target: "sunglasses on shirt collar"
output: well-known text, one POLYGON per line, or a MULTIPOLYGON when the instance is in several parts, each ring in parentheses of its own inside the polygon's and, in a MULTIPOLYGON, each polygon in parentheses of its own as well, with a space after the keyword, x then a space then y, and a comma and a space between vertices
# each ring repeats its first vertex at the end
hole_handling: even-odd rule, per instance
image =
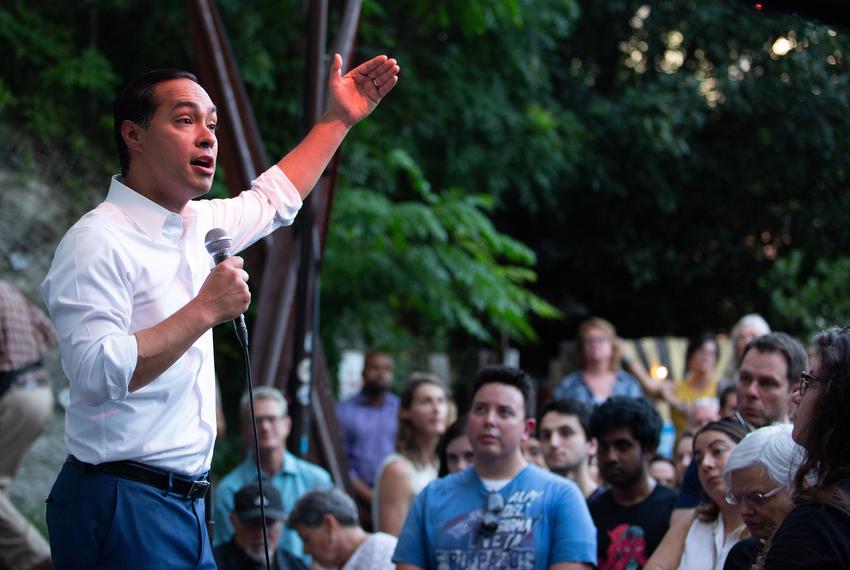
POLYGON ((501 513, 504 508, 504 499, 499 492, 490 492, 487 499, 487 508, 483 516, 480 528, 482 534, 490 536, 494 534, 498 528, 500 519, 501 513))

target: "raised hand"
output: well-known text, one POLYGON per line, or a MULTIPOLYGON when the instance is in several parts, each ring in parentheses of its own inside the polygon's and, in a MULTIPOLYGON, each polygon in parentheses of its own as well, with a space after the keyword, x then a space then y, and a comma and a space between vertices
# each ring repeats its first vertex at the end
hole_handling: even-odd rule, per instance
POLYGON ((378 56, 359 65, 344 75, 341 74, 342 60, 340 54, 335 54, 329 77, 329 101, 327 113, 341 120, 350 127, 370 114, 390 90, 397 84, 400 68, 395 59, 390 59, 383 55, 378 56))

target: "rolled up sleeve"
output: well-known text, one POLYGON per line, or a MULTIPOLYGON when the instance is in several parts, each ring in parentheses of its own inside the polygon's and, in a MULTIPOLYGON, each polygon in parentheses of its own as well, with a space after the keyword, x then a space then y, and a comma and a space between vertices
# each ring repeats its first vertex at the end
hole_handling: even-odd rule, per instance
POLYGON ((103 235, 90 230, 80 229, 69 232, 57 249, 52 266, 42 285, 42 295, 55 325, 63 367, 76 396, 89 406, 97 406, 108 400, 119 400, 127 397, 129 384, 137 361, 138 349, 135 337, 129 331, 132 312, 132 290, 119 252, 108 247, 103 235))

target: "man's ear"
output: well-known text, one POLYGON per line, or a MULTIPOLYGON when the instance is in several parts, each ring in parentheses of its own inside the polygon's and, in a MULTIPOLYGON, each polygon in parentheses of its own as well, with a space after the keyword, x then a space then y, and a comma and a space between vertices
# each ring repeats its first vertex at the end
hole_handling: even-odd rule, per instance
POLYGON ((536 424, 536 420, 533 418, 526 418, 522 436, 522 441, 527 441, 534 431, 536 424))
POLYGON ((642 455, 645 463, 648 466, 652 459, 657 453, 657 447, 652 447, 642 451, 642 455))
POLYGON ((134 122, 129 120, 124 120, 120 129, 121 135, 128 149, 137 152, 141 152, 142 150, 144 129, 141 126, 134 122))
POLYGON ((598 448, 598 443, 596 438, 592 438, 586 442, 586 452, 588 456, 592 456, 597 454, 598 448))

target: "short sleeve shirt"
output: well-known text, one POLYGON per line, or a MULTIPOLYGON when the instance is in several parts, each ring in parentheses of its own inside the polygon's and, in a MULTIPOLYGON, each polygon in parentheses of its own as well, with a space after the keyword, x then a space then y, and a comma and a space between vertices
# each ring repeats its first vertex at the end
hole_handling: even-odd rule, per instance
POLYGON ((544 570, 555 564, 567 562, 596 563, 596 531, 581 492, 573 482, 545 471, 533 465, 528 465, 511 481, 499 491, 505 501, 497 527, 493 533, 482 532, 481 525, 488 501, 488 492, 473 467, 434 481, 415 498, 399 538, 393 562, 412 564, 427 570, 458 569, 527 569, 544 570))

